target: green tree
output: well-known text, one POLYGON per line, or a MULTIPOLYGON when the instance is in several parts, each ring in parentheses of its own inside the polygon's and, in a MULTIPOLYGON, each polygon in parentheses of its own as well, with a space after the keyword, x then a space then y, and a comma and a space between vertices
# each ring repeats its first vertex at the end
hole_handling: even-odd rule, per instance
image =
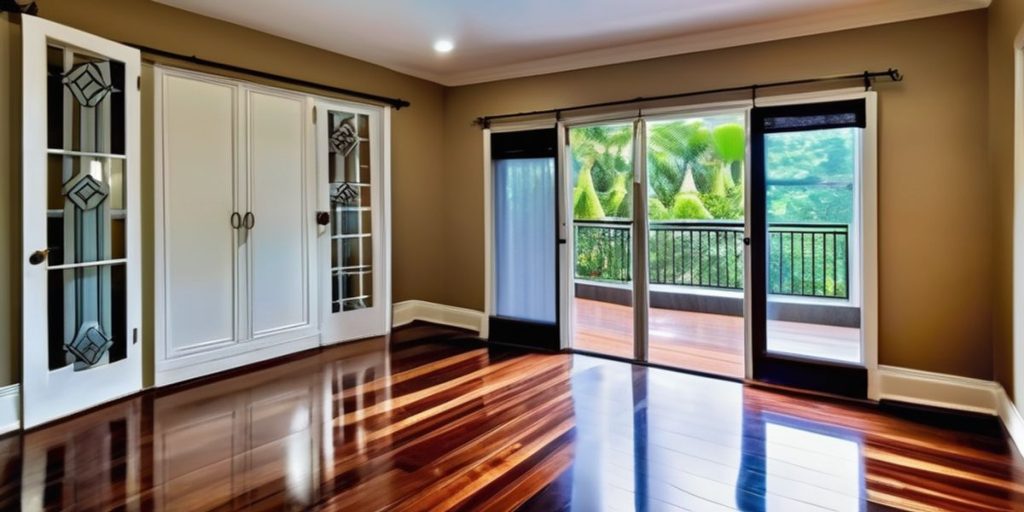
POLYGON ((576 189, 578 193, 575 201, 573 210, 575 219, 584 220, 598 220, 603 219, 605 215, 591 177, 591 166, 581 170, 577 179, 576 189))
POLYGON ((688 168, 679 191, 673 199, 673 205, 671 209, 671 217, 675 219, 688 219, 701 220, 713 218, 711 214, 704 205, 694 182, 693 173, 688 168))

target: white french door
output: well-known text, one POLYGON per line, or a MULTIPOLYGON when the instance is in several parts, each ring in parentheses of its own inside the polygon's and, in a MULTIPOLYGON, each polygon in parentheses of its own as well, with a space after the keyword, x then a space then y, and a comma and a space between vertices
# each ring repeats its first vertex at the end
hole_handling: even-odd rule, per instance
POLYGON ((390 326, 390 289, 387 227, 388 205, 388 124, 389 109, 321 100, 316 102, 316 154, 318 174, 318 214, 321 268, 324 272, 321 281, 322 345, 328 344, 386 334, 390 326))
POLYGON ((22 17, 23 59, 23 284, 22 390, 24 427, 32 427, 141 390, 142 356, 139 339, 141 297, 140 293, 139 100, 140 53, 136 50, 81 31, 26 15, 22 17))

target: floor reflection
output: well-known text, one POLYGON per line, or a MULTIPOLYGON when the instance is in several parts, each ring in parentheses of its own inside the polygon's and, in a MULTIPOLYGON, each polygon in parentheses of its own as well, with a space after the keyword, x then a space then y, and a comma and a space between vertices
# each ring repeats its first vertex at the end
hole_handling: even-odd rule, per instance
POLYGON ((381 339, 327 350, 316 355, 207 383, 129 399, 42 430, 0 438, 0 510, 383 510, 863 510, 870 501, 895 507, 982 510, 1020 509, 1024 499, 1023 463, 1000 435, 948 429, 880 414, 877 410, 778 394, 727 382, 581 356, 527 354, 485 347, 433 327, 419 326, 399 333, 391 346, 381 339))

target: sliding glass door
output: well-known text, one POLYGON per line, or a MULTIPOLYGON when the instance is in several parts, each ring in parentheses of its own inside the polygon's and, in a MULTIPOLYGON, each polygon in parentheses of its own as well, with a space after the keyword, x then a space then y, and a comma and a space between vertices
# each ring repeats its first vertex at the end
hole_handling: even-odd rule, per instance
POLYGON ((648 361, 656 364, 743 379, 745 364, 744 290, 745 276, 744 254, 745 204, 746 111, 736 110, 654 118, 647 122, 646 154, 649 273, 648 361))
POLYGON ((572 272, 566 276, 570 346, 575 350, 738 379, 745 378, 851 396, 867 397, 867 368, 874 365, 872 321, 874 266, 864 258, 873 253, 873 224, 874 171, 873 132, 868 129, 869 94, 853 100, 780 105, 747 109, 693 111, 574 126, 567 128, 565 206, 571 213, 568 234, 572 272))
POLYGON ((752 215, 753 306, 752 311, 754 375, 757 380, 863 398, 867 393, 866 353, 864 349, 862 271, 862 209, 863 141, 866 124, 866 101, 856 100, 755 108, 752 113, 752 215))
POLYGON ((558 200, 557 129, 552 128, 492 134, 491 140, 493 219, 494 309, 489 321, 489 338, 494 341, 550 350, 560 350, 558 271, 558 200))
POLYGON ((572 347, 576 350, 629 359, 635 359, 637 349, 634 325, 634 288, 636 228, 634 210, 634 124, 628 121, 576 126, 568 129, 567 167, 571 167, 571 193, 573 266, 571 320, 572 347))

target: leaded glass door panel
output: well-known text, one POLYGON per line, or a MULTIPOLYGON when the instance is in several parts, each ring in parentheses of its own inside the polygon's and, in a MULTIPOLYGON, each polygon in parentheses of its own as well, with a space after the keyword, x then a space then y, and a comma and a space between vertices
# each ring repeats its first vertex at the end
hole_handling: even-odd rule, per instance
POLYGON ((23 247, 24 251, 23 396, 24 426, 31 427, 141 390, 141 352, 138 342, 140 291, 139 287, 138 158, 140 56, 137 50, 70 28, 26 15, 23 19, 23 247))
POLYGON ((387 185, 384 181, 387 149, 386 109, 331 102, 318 102, 316 108, 317 156, 319 191, 318 222, 320 226, 322 273, 321 289, 323 322, 322 339, 324 344, 385 334, 389 327, 390 296, 386 264, 385 224, 387 185))

